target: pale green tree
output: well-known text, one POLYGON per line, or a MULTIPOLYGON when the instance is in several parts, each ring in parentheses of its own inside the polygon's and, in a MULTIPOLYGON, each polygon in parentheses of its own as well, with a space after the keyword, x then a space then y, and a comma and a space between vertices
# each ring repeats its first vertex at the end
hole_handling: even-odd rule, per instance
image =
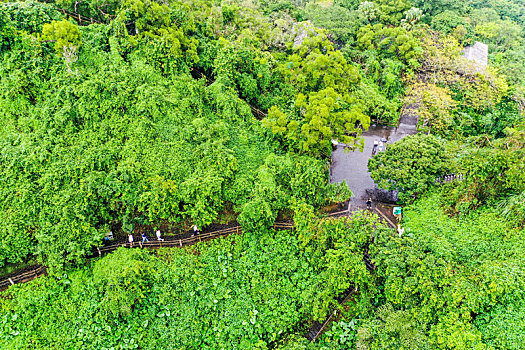
POLYGON ((44 24, 42 32, 42 38, 45 40, 55 41, 54 47, 58 52, 62 52, 64 49, 64 47, 78 47, 81 42, 81 34, 78 26, 66 20, 60 21, 53 21, 50 23, 44 24))

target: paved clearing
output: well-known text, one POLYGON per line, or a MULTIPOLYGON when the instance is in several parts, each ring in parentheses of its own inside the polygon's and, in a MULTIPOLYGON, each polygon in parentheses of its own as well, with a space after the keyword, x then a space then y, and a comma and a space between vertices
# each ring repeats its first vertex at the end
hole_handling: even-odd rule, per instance
POLYGON ((332 164, 330 182, 335 183, 345 180, 351 190, 354 194, 350 201, 350 210, 367 207, 365 203, 367 197, 366 190, 371 190, 376 188, 374 183, 368 171, 368 159, 371 157, 374 140, 387 139, 387 146, 399 140, 407 135, 415 134, 417 132, 415 127, 412 123, 408 124, 401 123, 398 128, 377 126, 371 126, 368 131, 363 133, 365 143, 363 151, 345 152, 345 147, 340 145, 332 154, 332 164))

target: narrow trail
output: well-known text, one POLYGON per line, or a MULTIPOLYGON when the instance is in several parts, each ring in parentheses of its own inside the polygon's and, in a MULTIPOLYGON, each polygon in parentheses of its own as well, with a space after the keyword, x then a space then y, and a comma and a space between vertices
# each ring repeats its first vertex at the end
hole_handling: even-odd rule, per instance
MULTIPOLYGON (((357 287, 349 287, 346 291, 342 293, 342 297, 338 299, 339 304, 322 323, 318 321, 314 321, 311 326, 308 330, 303 336, 311 342, 315 342, 323 332, 327 330, 328 326, 334 321, 335 321, 339 313, 340 307, 343 307, 347 302, 351 301, 355 302, 354 298, 358 293, 357 287)), ((371 258, 368 253, 368 247, 367 247, 363 256, 363 262, 365 263, 366 269, 370 272, 376 271, 376 266, 372 263, 371 258)))
MULTIPOLYGON (((208 232, 201 233, 194 236, 187 236, 187 234, 176 236, 166 236, 165 241, 153 240, 143 243, 141 241, 132 243, 124 242, 101 246, 94 248, 86 258, 100 257, 113 251, 121 247, 130 248, 143 248, 154 249, 174 247, 183 247, 192 245, 197 243, 228 236, 232 234, 242 234, 242 227, 237 225, 229 228, 208 232)), ((13 275, 7 278, 0 280, 0 290, 4 290, 10 286, 15 284, 28 282, 47 273, 47 268, 41 264, 19 274, 13 275)), ((277 222, 272 227, 277 230, 294 230, 294 224, 287 222, 277 222)))
POLYGON ((47 267, 40 265, 38 266, 34 266, 27 270, 23 272, 6 278, 0 281, 0 291, 6 289, 10 286, 15 284, 28 282, 47 273, 47 267))
MULTIPOLYGON (((315 342, 318 338, 337 317, 339 308, 335 308, 334 310, 322 323, 318 321, 314 321, 304 336, 307 339, 311 342, 315 342)), ((358 292, 357 288, 350 288, 341 294, 343 297, 339 299, 339 304, 341 307, 349 301, 354 299, 354 297, 358 292)), ((381 218, 381 221, 391 228, 395 228, 396 226, 394 222, 376 205, 372 211, 381 218)), ((330 214, 330 217, 351 217, 353 213, 360 209, 359 208, 354 207, 352 208, 349 202, 349 208, 346 210, 330 214)), ((366 268, 370 272, 376 270, 376 266, 372 262, 367 248, 364 253, 363 258, 366 268)))
MULTIPOLYGON (((320 335, 324 332, 331 323, 337 317, 339 309, 335 309, 325 320, 322 324, 320 321, 315 321, 307 332, 304 336, 311 342, 315 342, 320 335)), ((354 299, 353 296, 357 294, 358 291, 356 287, 355 289, 351 289, 345 293, 344 292, 345 297, 339 302, 341 306, 349 301, 354 299)))

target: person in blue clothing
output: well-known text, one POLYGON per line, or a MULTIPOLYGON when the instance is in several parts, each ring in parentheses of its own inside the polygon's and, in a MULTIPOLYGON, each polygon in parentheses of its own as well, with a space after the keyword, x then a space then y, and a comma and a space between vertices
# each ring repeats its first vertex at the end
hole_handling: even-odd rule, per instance
POLYGON ((147 238, 145 233, 143 231, 142 236, 142 243, 149 242, 148 238, 147 238))

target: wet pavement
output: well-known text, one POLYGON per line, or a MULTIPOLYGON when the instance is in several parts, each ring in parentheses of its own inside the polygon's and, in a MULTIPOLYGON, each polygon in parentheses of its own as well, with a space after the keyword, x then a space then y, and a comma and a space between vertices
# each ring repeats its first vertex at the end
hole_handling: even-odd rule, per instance
POLYGON ((372 155, 374 140, 387 139, 386 147, 394 142, 398 141, 405 136, 417 133, 415 125, 402 123, 398 128, 378 126, 372 125, 367 131, 362 134, 365 142, 363 152, 357 151, 345 152, 345 146, 340 144, 332 154, 332 162, 330 182, 335 183, 345 180, 353 194, 348 209, 353 210, 366 207, 365 201, 368 197, 366 190, 374 190, 376 187, 368 171, 368 160, 372 155))

